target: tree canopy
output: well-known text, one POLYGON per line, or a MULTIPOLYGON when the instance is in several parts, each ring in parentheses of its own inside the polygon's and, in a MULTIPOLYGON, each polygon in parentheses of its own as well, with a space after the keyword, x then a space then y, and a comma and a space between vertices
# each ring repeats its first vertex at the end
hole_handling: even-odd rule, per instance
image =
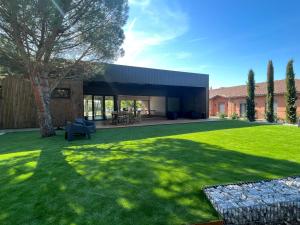
POLYGON ((248 75, 247 90, 247 97, 246 101, 247 107, 247 118, 250 122, 255 121, 255 85, 254 74, 253 70, 250 70, 248 75))
POLYGON ((64 78, 77 74, 73 69, 81 68, 81 74, 88 74, 87 71, 97 65, 90 62, 108 62, 113 60, 123 54, 122 44, 124 39, 123 27, 127 21, 128 13, 128 4, 127 0, 8 0, 0 0, 0 67, 4 68, 6 73, 22 75, 30 79, 33 90, 38 113, 42 136, 50 136, 55 134, 52 123, 50 111, 50 99, 51 93, 64 78))
POLYGON ((286 96, 285 94, 286 100, 286 119, 288 123, 296 123, 297 121, 297 107, 296 103, 297 97, 297 92, 295 84, 295 76, 293 66, 293 60, 290 60, 287 65, 286 72, 286 96))
POLYGON ((274 122, 274 69, 272 61, 270 60, 268 64, 267 75, 267 88, 266 105, 266 120, 269 122, 274 122))
POLYGON ((113 60, 124 53, 120 47, 124 39, 124 34, 122 28, 125 24, 127 19, 128 5, 126 0, 8 0, 0 0, 0 63, 10 72, 14 72, 27 75, 36 69, 42 69, 44 73, 48 73, 54 70, 57 71, 56 75, 63 76, 67 75, 73 63, 80 60, 99 61, 103 62, 113 60))

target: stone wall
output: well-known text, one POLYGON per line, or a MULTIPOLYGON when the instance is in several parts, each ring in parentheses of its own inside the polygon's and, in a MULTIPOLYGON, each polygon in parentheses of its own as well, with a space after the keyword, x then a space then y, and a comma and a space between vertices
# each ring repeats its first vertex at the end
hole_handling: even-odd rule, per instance
POLYGON ((290 177, 285 179, 281 179, 251 183, 222 185, 210 187, 203 189, 206 195, 216 210, 224 220, 224 224, 228 225, 265 224, 300 224, 300 177, 290 177))

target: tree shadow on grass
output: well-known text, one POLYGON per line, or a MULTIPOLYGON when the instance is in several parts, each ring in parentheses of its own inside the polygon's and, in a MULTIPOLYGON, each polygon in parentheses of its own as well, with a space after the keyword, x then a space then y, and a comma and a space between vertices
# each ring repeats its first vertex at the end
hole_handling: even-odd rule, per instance
POLYGON ((96 134, 92 135, 92 138, 89 143, 91 144, 96 143, 111 143, 113 138, 113 142, 116 142, 132 140, 138 140, 148 138, 163 137, 173 135, 177 135, 194 133, 212 131, 232 129, 243 128, 257 127, 264 126, 273 126, 271 125, 261 124, 235 120, 225 120, 223 121, 218 121, 204 122, 184 124, 177 124, 157 125, 153 126, 131 127, 119 128, 103 129, 99 129, 96 134))
POLYGON ((201 191, 204 186, 242 181, 249 181, 293 175, 300 171, 300 164, 282 160, 278 160, 250 155, 214 146, 183 139, 169 138, 158 139, 138 140, 133 143, 116 143, 112 145, 87 146, 77 147, 68 144, 59 149, 56 145, 41 148, 41 152, 29 153, 16 161, 5 160, 0 165, 0 170, 5 174, 0 181, 1 190, 0 197, 0 223, 7 224, 107 224, 133 225, 164 224, 174 225, 208 220, 218 218, 201 191), (23 175, 24 171, 34 173, 30 176, 13 183, 17 176, 23 175), (35 166, 28 169, 28 162, 38 162, 35 166), (10 168, 19 165, 14 174, 10 172, 10 168))
POLYGON ((233 121, 235 120, 228 121, 217 121, 182 124, 174 124, 151 126, 119 128, 105 129, 99 129, 96 133, 92 134, 92 138, 88 140, 83 138, 77 138, 72 142, 67 142, 63 137, 64 131, 57 131, 57 136, 45 139, 40 137, 38 132, 22 132, 10 133, 0 136, 0 141, 1 145, 0 150, 0 154, 7 153, 17 152, 26 150, 30 151, 34 149, 47 149, 51 145, 61 147, 86 144, 89 145, 103 143, 118 143, 122 141, 138 140, 148 138, 163 137, 175 135, 222 130, 230 129, 255 127, 266 126, 272 126, 258 123, 251 123, 243 121, 233 121))

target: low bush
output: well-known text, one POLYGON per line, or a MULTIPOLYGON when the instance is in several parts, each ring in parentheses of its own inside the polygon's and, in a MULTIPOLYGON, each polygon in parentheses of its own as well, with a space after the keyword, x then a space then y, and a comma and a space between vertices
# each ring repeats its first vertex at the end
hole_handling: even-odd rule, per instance
POLYGON ((231 119, 234 120, 235 120, 239 119, 239 115, 235 112, 231 115, 231 119))
POLYGON ((220 119, 225 119, 227 115, 224 113, 219 113, 218 115, 220 119))

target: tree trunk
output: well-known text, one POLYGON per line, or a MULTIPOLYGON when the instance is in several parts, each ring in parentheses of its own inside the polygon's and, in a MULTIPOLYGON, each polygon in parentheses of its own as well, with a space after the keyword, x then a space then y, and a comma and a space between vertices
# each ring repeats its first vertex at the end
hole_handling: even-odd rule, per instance
POLYGON ((37 76, 32 75, 30 78, 34 95, 35 101, 37 107, 37 111, 40 129, 41 136, 44 137, 49 137, 55 135, 55 131, 52 123, 52 119, 50 111, 50 93, 49 82, 47 77, 37 76))

